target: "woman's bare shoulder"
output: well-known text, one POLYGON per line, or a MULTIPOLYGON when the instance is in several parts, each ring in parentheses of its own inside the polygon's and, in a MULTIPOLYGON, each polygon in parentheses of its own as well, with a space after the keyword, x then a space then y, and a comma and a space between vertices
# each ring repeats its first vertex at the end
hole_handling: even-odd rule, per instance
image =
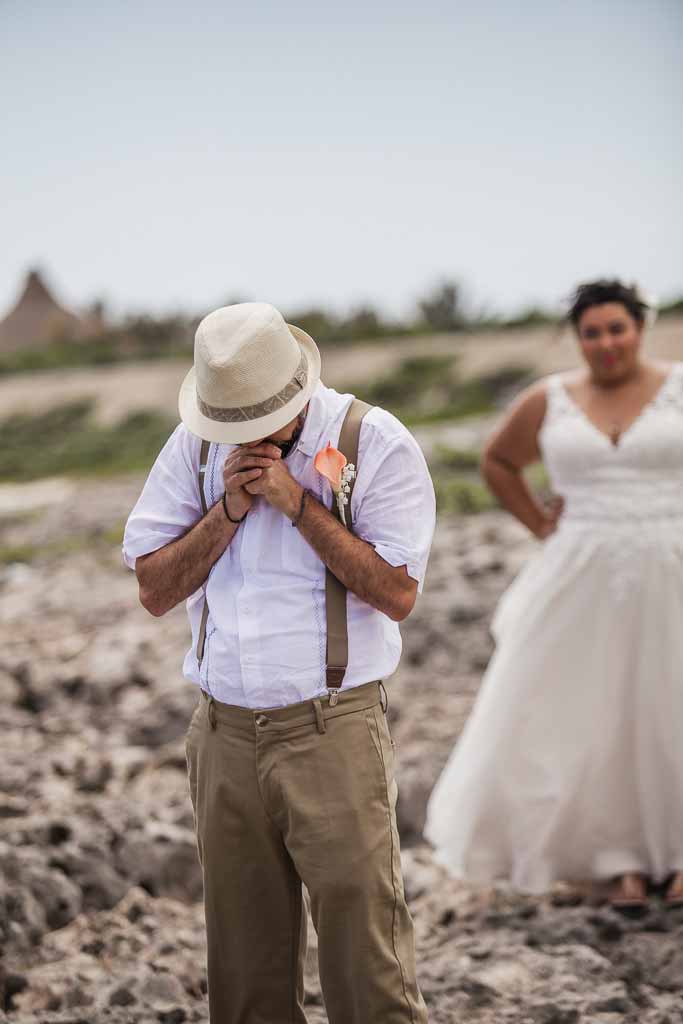
POLYGON ((545 416, 547 405, 548 378, 541 378, 520 391, 507 409, 500 427, 501 431, 507 433, 511 431, 516 435, 520 431, 524 433, 536 433, 545 416))
POLYGON ((547 378, 541 378, 528 386, 519 393, 508 408, 502 420, 489 438, 484 453, 485 457, 490 455, 502 457, 511 464, 520 468, 538 458, 538 435, 546 413, 547 403, 547 378))
POLYGON ((526 387, 517 395, 513 402, 510 410, 512 414, 532 417, 539 414, 544 414, 546 406, 550 377, 542 377, 526 387))

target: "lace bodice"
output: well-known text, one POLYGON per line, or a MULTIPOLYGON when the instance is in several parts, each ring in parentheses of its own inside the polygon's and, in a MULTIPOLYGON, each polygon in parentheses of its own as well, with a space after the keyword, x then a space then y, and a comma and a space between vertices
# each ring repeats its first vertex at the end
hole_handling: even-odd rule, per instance
POLYGON ((594 425, 567 392, 559 374, 548 377, 547 410, 540 434, 540 446, 553 490, 565 498, 564 524, 590 523, 594 527, 607 522, 612 529, 617 523, 642 525, 677 520, 683 525, 683 363, 676 363, 654 397, 625 431, 616 445, 594 425))

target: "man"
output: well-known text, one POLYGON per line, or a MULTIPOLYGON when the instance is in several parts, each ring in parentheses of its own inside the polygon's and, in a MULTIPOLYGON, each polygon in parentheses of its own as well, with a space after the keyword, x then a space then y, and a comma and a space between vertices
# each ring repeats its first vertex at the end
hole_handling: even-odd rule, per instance
POLYGON ((194 640, 184 662, 184 675, 201 689, 186 741, 190 785, 203 878, 208 948, 209 1004, 212 1024, 302 1024, 305 939, 302 883, 307 887, 318 938, 321 982, 330 1024, 424 1024, 427 1013, 415 979, 412 925, 404 898, 395 814, 396 790, 381 680, 395 670, 402 650, 398 623, 410 613, 423 581, 435 520, 434 493, 424 458, 410 433, 389 413, 373 407, 360 424, 357 476, 342 522, 331 510, 338 505, 327 478, 314 467, 315 454, 349 433, 353 398, 325 387, 320 380, 320 355, 313 340, 267 304, 247 303, 221 308, 203 319, 196 333, 194 366, 180 390, 181 423, 160 453, 125 529, 124 557, 138 578, 142 605, 160 616, 186 598, 194 640), (342 592, 341 609, 332 591, 342 592))

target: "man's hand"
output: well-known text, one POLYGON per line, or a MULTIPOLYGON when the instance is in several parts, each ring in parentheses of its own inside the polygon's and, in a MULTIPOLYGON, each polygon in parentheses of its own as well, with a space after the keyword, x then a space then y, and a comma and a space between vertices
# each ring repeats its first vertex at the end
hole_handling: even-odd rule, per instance
MULTIPOLYGON (((326 507, 314 498, 305 503, 305 514, 298 524, 300 532, 322 561, 347 589, 364 601, 396 621, 402 621, 410 612, 415 602, 418 586, 417 582, 409 576, 406 565, 394 567, 379 556, 370 544, 356 537, 338 521, 326 507)), ((301 506, 303 488, 291 475, 284 461, 275 460, 270 467, 261 469, 258 476, 243 487, 251 497, 258 494, 292 521, 297 517, 301 506)))
POLYGON ((280 448, 266 441, 249 447, 243 446, 236 449, 226 458, 223 470, 223 477, 228 511, 233 520, 241 519, 250 509, 253 501, 252 494, 260 493, 248 488, 272 467, 279 466, 281 457, 280 448))
POLYGON ((290 519, 294 519, 299 511, 303 489, 300 485, 291 475, 287 467, 283 461, 274 461, 269 468, 265 468, 260 472, 258 477, 245 484, 245 489, 250 496, 260 495, 271 505, 277 509, 290 519))

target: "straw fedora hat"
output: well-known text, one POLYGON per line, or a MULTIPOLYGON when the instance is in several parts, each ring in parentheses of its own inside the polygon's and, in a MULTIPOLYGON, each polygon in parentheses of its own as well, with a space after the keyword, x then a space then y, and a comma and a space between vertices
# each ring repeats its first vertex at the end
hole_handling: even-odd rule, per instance
POLYGON ((293 420, 308 402, 320 378, 320 353, 313 339, 300 328, 287 324, 278 310, 267 303, 241 303, 220 308, 206 316, 199 324, 195 336, 194 365, 183 382, 179 396, 179 410, 182 421, 192 433, 207 441, 236 444, 259 440, 276 432, 293 420))

